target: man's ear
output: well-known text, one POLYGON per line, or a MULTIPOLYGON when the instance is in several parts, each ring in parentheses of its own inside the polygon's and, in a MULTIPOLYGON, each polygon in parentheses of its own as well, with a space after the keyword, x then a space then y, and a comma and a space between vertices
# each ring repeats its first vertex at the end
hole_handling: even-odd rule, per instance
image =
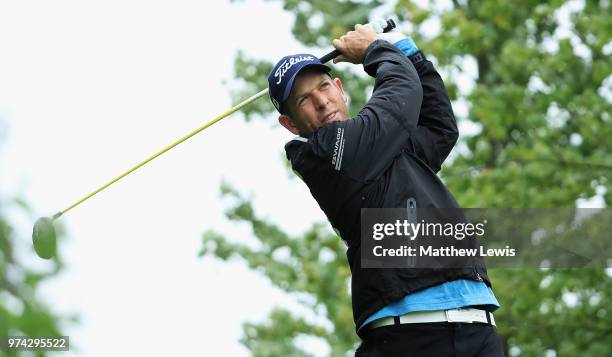
POLYGON ((344 92, 343 84, 340 78, 335 78, 333 81, 336 86, 340 91, 345 102, 345 103, 348 102, 348 97, 345 91, 344 92))
POLYGON ((278 119, 279 123, 285 128, 292 133, 296 135, 299 135, 299 131, 297 127, 294 124, 290 117, 286 115, 282 114, 281 114, 278 119))

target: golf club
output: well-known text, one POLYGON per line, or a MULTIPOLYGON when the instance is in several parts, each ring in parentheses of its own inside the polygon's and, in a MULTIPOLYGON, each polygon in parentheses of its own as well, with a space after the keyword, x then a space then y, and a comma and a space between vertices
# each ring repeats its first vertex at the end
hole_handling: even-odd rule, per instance
MULTIPOLYGON (((260 98, 268 92, 268 87, 245 100, 213 119, 166 147, 157 152, 89 194, 66 208, 50 217, 40 217, 34 224, 32 237, 34 249, 38 256, 44 259, 50 259, 55 256, 57 248, 56 232, 54 227, 53 222, 69 211, 95 195, 151 161, 219 121, 260 98)), ((319 59, 322 63, 326 63, 341 54, 338 50, 334 50, 319 59)), ((396 24, 392 19, 386 20, 386 26, 382 32, 388 32, 395 28, 396 24)))

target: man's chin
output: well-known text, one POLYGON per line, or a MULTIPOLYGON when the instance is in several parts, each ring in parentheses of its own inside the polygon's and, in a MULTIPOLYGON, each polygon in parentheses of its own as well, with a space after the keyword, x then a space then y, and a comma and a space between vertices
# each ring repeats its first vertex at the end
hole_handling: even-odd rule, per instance
POLYGON ((348 120, 350 118, 346 118, 342 117, 340 113, 338 113, 331 119, 326 121, 323 125, 327 125, 332 123, 335 122, 348 120))

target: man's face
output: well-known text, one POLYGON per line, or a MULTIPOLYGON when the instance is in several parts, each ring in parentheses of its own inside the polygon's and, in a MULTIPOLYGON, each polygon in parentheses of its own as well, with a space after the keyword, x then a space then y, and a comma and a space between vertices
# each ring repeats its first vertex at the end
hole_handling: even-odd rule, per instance
POLYGON ((290 96, 284 104, 285 113, 279 117, 279 122, 286 128, 294 134, 309 135, 322 126, 335 121, 348 120, 349 118, 348 109, 346 103, 346 96, 343 89, 342 82, 337 78, 332 80, 328 74, 319 71, 307 70, 299 74, 295 81, 290 96))

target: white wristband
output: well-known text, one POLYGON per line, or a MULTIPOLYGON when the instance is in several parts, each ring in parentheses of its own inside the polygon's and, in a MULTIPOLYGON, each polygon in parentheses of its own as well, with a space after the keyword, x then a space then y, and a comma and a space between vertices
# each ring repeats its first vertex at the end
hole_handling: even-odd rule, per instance
POLYGON ((381 18, 377 19, 375 19, 369 23, 364 26, 367 26, 371 28, 375 33, 379 34, 383 33, 384 29, 387 25, 387 21, 381 18))

